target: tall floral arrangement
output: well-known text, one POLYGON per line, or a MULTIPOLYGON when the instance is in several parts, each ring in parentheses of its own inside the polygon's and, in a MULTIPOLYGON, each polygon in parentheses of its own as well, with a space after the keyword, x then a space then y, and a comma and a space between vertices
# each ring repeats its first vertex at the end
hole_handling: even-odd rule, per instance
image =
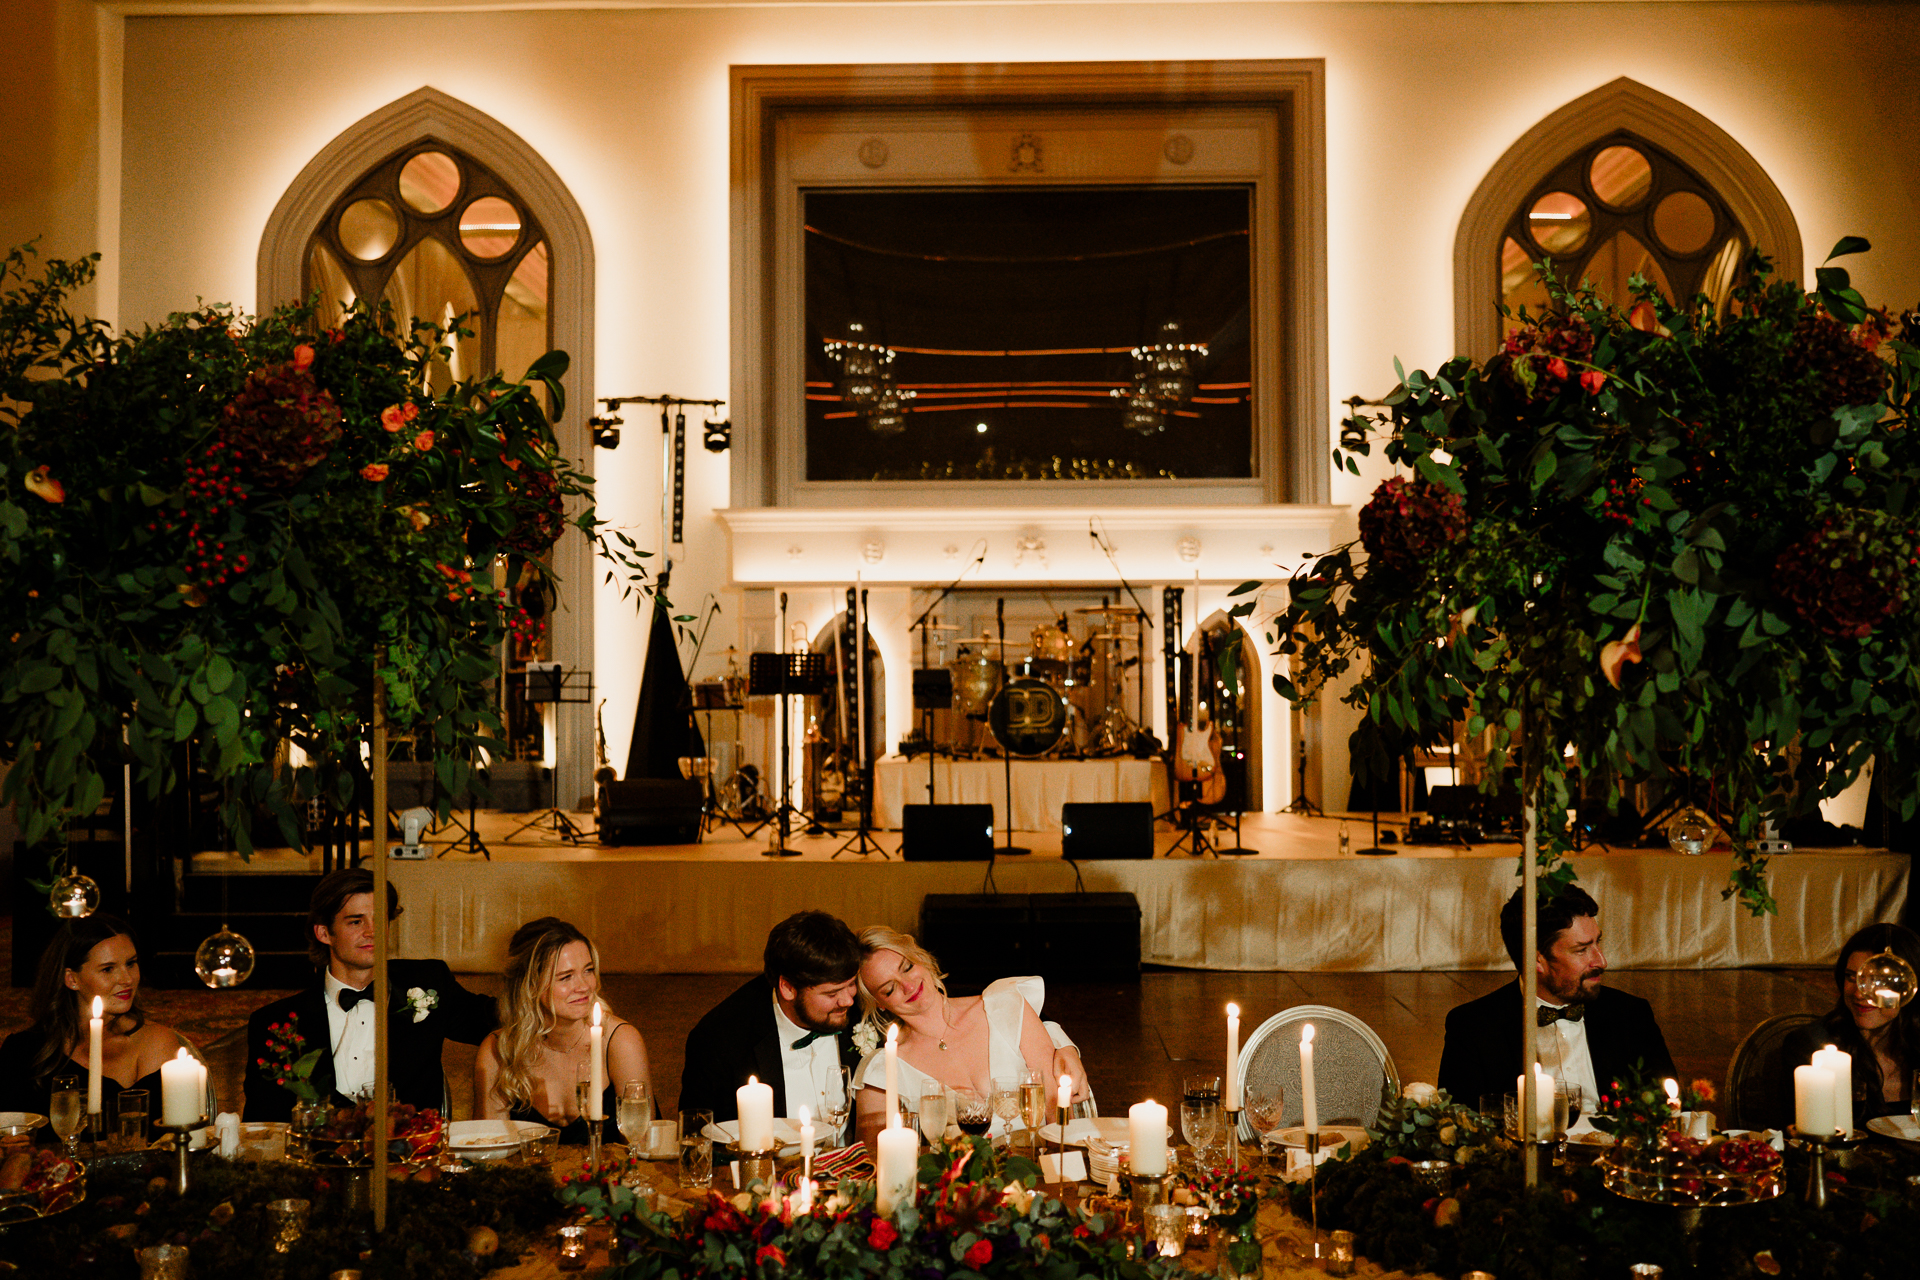
MULTIPOLYGON (((1297 701, 1332 678, 1352 678, 1346 700, 1365 712, 1356 756, 1449 737, 1455 724, 1492 740, 1491 771, 1537 797, 1548 882, 1566 881, 1564 812, 1585 786, 1614 795, 1618 784, 1665 778, 1711 808, 1736 841, 1729 888, 1757 913, 1773 908, 1752 840, 1762 819, 1803 813, 1846 786, 1875 755, 1882 789, 1909 816, 1920 798, 1920 441, 1915 441, 1915 389, 1920 380, 1920 317, 1870 311, 1841 268, 1822 266, 1815 292, 1773 279, 1766 259, 1753 254, 1724 314, 1702 297, 1676 308, 1639 278, 1626 309, 1543 275, 1554 309, 1520 320, 1497 357, 1405 374, 1380 411, 1347 418, 1334 462, 1352 472, 1378 441, 1402 474, 1383 482, 1359 516, 1359 539, 1315 559, 1294 578, 1278 632, 1293 675, 1276 683, 1297 701)), ((1847 238, 1829 259, 1867 250, 1866 241, 1847 238)))
MULTIPOLYGON (((27 842, 46 840, 68 818, 93 811, 124 762, 150 796, 178 785, 185 750, 220 790, 220 815, 240 850, 249 851, 252 813, 271 811, 289 842, 301 842, 294 804, 321 794, 349 810, 378 675, 391 729, 413 735, 451 793, 464 787, 474 746, 499 736, 491 684, 509 623, 523 624, 514 590, 552 592, 545 555, 567 526, 598 539, 587 479, 558 449, 549 418, 561 411, 565 353, 549 353, 516 382, 498 376, 434 386, 450 355, 447 333, 419 322, 404 330, 382 305, 324 319, 297 305, 255 319, 212 305, 123 336, 68 313, 65 297, 91 276, 92 262, 51 262, 36 276, 18 249, 6 259, 0 302, 0 758, 11 762, 2 798, 16 802, 27 842), (299 744, 310 763, 296 771, 274 761, 282 743, 299 744)), ((609 551, 634 581, 645 574, 629 541, 609 551)))

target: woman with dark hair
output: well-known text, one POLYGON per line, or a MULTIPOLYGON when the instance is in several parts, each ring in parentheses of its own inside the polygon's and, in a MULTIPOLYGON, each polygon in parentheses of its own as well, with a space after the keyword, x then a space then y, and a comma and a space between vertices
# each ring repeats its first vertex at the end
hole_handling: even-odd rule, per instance
POLYGON ((523 925, 510 940, 500 1027, 480 1045, 474 1076, 475 1115, 481 1118, 505 1117, 558 1128, 562 1144, 585 1145, 590 1133, 577 1099, 577 1086, 589 1080, 591 1021, 594 1004, 602 1004, 604 1141, 619 1141, 616 1125, 619 1086, 637 1081, 646 1085, 649 1099, 653 1098, 645 1042, 635 1025, 614 1015, 599 999, 598 951, 583 933, 567 922, 548 916, 523 925))
POLYGON ((185 1048, 198 1059, 199 1051, 174 1029, 149 1021, 139 1002, 140 964, 137 945, 127 924, 115 916, 99 913, 62 925, 42 956, 30 1005, 31 1025, 0 1043, 0 1109, 48 1114, 54 1076, 72 1071, 84 1077, 88 1069, 88 1023, 94 998, 102 1001, 103 1027, 102 1060, 103 1123, 112 1124, 119 1094, 130 1088, 150 1091, 150 1108, 157 1111, 160 1066, 185 1048))
POLYGON ((1861 985, 1857 976, 1871 959, 1889 949, 1920 972, 1920 936, 1897 924, 1875 924, 1858 931, 1843 945, 1833 971, 1840 1003, 1818 1021, 1791 1033, 1781 1048, 1791 1097, 1791 1069, 1809 1063, 1815 1051, 1830 1044, 1851 1055, 1855 1124, 1860 1127, 1868 1118, 1908 1112, 1915 1068, 1920 1068, 1920 1000, 1902 1008, 1882 1008, 1861 985))

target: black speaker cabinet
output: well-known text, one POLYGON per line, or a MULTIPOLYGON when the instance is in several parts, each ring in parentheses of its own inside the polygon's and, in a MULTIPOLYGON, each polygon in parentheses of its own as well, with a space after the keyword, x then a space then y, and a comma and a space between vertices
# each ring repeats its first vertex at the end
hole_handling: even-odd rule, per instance
POLYGON ((903 805, 903 836, 901 850, 903 859, 909 861, 985 861, 993 856, 993 806, 988 804, 903 805))
POLYGON ((1141 910, 1133 893, 1108 893, 1029 894, 1031 921, 1027 957, 1033 970, 1050 981, 1138 981, 1141 965, 1141 910))
POLYGON ((938 960, 956 986, 983 986, 997 978, 1034 970, 1027 953, 1031 919, 1027 894, 927 894, 923 899, 917 940, 938 960))
POLYGON ((1061 810, 1063 856, 1070 860, 1149 859, 1154 856, 1153 833, 1153 806, 1147 802, 1115 802, 1111 803, 1064 803, 1061 810))
POLYGON ((605 845, 698 843, 700 833, 704 782, 696 779, 641 779, 603 783, 597 790, 596 806, 600 842, 605 845))

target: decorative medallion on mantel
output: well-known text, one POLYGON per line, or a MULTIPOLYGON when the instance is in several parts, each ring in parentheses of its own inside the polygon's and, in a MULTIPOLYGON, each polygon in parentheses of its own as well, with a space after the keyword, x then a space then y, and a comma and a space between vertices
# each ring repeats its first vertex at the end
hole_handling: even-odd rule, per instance
POLYGON ((1042 145, 1038 135, 1030 132, 1016 134, 1012 148, 1010 171, 1016 173, 1026 172, 1039 173, 1044 172, 1044 165, 1042 145))
POLYGON ((868 168, 875 169, 883 167, 889 159, 890 151, 886 142, 878 137, 869 137, 860 144, 857 154, 861 163, 868 168))

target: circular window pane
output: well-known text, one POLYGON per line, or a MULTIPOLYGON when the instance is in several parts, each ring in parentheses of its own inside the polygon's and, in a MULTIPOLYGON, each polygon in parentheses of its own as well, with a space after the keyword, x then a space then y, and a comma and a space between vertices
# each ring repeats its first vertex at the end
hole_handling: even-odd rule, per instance
POLYGON ((521 223, 519 213, 511 203, 498 197, 487 196, 476 200, 467 205, 460 217, 461 244, 471 253, 480 258, 495 258, 509 252, 519 237, 521 223))
POLYGON ((1591 224, 1591 216, 1586 204, 1573 194, 1553 191, 1536 201, 1528 215, 1530 233, 1537 244, 1548 254, 1563 254, 1577 250, 1588 240, 1591 224))
POLYGON ((1703 197, 1691 191, 1676 191, 1663 198, 1656 207, 1653 216, 1653 228, 1656 236, 1663 246, 1675 253, 1694 253, 1705 247, 1712 238, 1714 230, 1714 215, 1711 207, 1703 197))
POLYGON ((438 213, 450 206, 459 190, 460 174, 457 164, 450 156, 437 150, 414 155, 403 167, 399 176, 399 192, 406 204, 419 213, 428 215, 438 213))
POLYGON ((1603 203, 1616 209, 1628 209, 1640 205, 1647 196, 1651 183, 1651 168, 1645 157, 1636 149, 1626 146, 1610 146, 1596 154, 1589 167, 1589 178, 1594 192, 1603 203))
POLYGON ((354 202, 342 212, 339 223, 339 234, 343 248, 352 256, 363 261, 378 260, 391 251, 399 237, 399 221, 394 209, 384 200, 369 198, 354 202))

